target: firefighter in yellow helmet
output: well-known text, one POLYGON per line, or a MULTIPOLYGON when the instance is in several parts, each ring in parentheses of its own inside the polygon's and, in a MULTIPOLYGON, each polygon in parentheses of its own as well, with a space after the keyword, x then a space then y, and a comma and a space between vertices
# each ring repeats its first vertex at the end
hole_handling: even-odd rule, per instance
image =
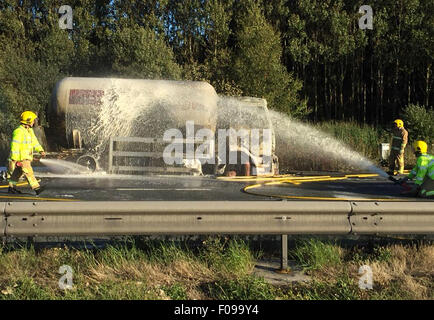
POLYGON ((39 184, 34 175, 31 165, 33 158, 33 151, 39 152, 43 156, 45 156, 45 152, 35 136, 33 129, 37 116, 33 111, 26 111, 21 114, 21 125, 12 132, 12 139, 10 147, 11 151, 8 161, 8 171, 7 176, 9 184, 8 193, 22 193, 16 187, 19 179, 23 174, 34 191, 38 195, 44 190, 39 184))
POLYGON ((399 174, 404 174, 404 154, 405 148, 408 142, 408 131, 404 128, 404 124, 402 120, 398 119, 394 121, 394 125, 392 131, 392 135, 393 135, 392 139, 390 155, 389 160, 389 168, 388 175, 395 175, 395 170, 396 164, 398 164, 399 170, 399 174))
POLYGON ((413 196, 417 196, 425 198, 434 198, 434 156, 427 153, 427 143, 423 141, 416 141, 413 145, 414 152, 417 158, 417 163, 416 165, 407 177, 399 180, 400 182, 404 182, 410 179, 415 179, 415 186, 412 190, 401 193, 403 194, 413 196))

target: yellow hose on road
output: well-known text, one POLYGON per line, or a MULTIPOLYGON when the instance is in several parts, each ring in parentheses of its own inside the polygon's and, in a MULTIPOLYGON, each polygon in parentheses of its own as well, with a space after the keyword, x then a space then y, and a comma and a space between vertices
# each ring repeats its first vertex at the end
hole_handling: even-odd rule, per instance
POLYGON ((266 176, 247 176, 225 177, 217 177, 217 180, 225 181, 238 182, 247 182, 252 181, 256 182, 263 181, 270 181, 277 182, 275 181, 296 180, 311 180, 327 178, 331 179, 340 178, 358 178, 377 177, 379 174, 352 174, 348 175, 334 177, 329 175, 305 176, 286 175, 266 176))
POLYGON ((30 197, 24 196, 0 196, 0 199, 12 199, 31 200, 35 200, 54 201, 65 201, 69 202, 74 201, 78 201, 80 200, 74 199, 68 199, 50 198, 45 198, 33 196, 28 196, 30 197))
MULTIPOLYGON (((22 196, 15 196, 11 195, 3 196, 1 194, 0 199, 15 199, 34 200, 54 201, 78 201, 80 200, 72 199, 68 199, 50 198, 45 198, 33 196, 29 196, 29 197, 24 195, 22 196)), ((17 186, 24 186, 28 185, 28 182, 21 182, 23 183, 18 183, 17 186)), ((2 185, 0 188, 7 188, 10 186, 6 185, 2 185)), ((42 181, 39 178, 38 182, 42 181)))
MULTIPOLYGON (((28 182, 21 182, 23 183, 19 183, 15 186, 24 186, 28 185, 28 182)), ((8 185, 4 185, 0 186, 0 188, 7 188, 10 186, 8 185)), ((41 180, 39 180, 41 179, 37 180, 38 184, 41 180)))
POLYGON ((291 178, 281 179, 275 179, 279 181, 268 182, 245 186, 243 189, 243 192, 253 195, 257 196, 261 196, 285 199, 312 200, 335 201, 403 201, 413 201, 409 199, 396 198, 390 199, 385 198, 379 199, 357 198, 346 198, 326 197, 304 196, 277 195, 275 194, 265 194, 257 192, 249 191, 252 189, 261 188, 259 187, 274 185, 293 184, 297 185, 301 184, 305 182, 319 182, 328 181, 345 180, 349 178, 362 178, 375 177, 379 174, 354 174, 352 175, 346 175, 342 177, 320 176, 295 177, 291 178))

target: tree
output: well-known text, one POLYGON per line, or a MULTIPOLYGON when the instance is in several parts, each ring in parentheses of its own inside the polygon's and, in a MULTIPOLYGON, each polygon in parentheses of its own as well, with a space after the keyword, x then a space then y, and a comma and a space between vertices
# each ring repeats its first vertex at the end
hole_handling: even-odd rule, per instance
POLYGON ((179 79, 181 70, 175 61, 174 55, 172 51, 163 40, 158 38, 152 29, 136 26, 131 27, 125 26, 119 28, 113 35, 110 40, 110 59, 113 71, 123 76, 154 79, 158 78, 171 79, 179 79))
POLYGON ((281 62, 282 51, 279 34, 266 20, 257 2, 250 0, 244 0, 245 10, 238 18, 238 30, 236 33, 236 45, 233 62, 233 76, 235 81, 243 91, 247 95, 266 98, 270 107, 273 109, 285 112, 295 117, 302 117, 309 113, 305 102, 298 97, 298 92, 302 86, 301 82, 295 79, 287 71, 281 62))
POLYGON ((205 58, 206 77, 218 92, 227 95, 241 95, 242 91, 230 78, 230 73, 233 50, 229 42, 234 33, 231 29, 231 24, 233 17, 233 10, 234 0, 210 0, 205 3, 205 39, 206 43, 205 58))
POLYGON ((178 63, 184 66, 188 66, 195 63, 203 63, 204 57, 204 32, 205 18, 203 0, 187 0, 183 1, 173 0, 169 0, 168 3, 164 18, 166 35, 169 42, 175 53, 178 63))
MULTIPOLYGON (((352 77, 358 74, 356 70, 354 75, 350 67, 357 65, 355 58, 359 50, 366 43, 365 34, 356 28, 357 22, 356 11, 349 12, 345 9, 343 0, 328 0, 324 1, 314 0, 301 0, 291 3, 290 15, 288 19, 288 30, 285 36, 287 43, 285 54, 296 72, 304 82, 305 92, 314 110, 313 114, 314 120, 321 119, 343 119, 347 114, 354 115, 353 101, 345 105, 344 98, 353 96, 353 88, 344 88, 344 83, 349 80, 348 76, 352 77)), ((355 77, 351 81, 356 82, 355 77)))
MULTIPOLYGON (((14 118, 18 117, 20 113, 27 109, 31 109, 39 114, 42 124, 46 124, 45 119, 45 112, 54 83, 61 77, 61 70, 68 68, 69 63, 68 56, 72 51, 72 46, 66 34, 62 34, 62 30, 54 30, 53 25, 42 26, 36 21, 42 18, 34 14, 31 7, 10 7, 14 9, 0 11, 0 28, 1 32, 0 39, 0 88, 2 95, 2 110, 14 118), (35 34, 35 29, 39 29, 41 33, 35 34)), ((53 10, 46 10, 46 14, 53 18, 54 14, 53 10)))

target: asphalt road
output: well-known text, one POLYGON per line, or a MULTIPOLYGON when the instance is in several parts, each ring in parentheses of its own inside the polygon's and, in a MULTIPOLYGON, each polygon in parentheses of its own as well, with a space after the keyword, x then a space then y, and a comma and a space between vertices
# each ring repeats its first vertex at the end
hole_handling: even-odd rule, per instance
POLYGON ((233 178, 204 176, 139 176, 92 174, 75 174, 67 175, 36 172, 37 176, 46 189, 40 196, 36 196, 27 184, 17 187, 25 193, 20 195, 12 195, 7 193, 7 187, 5 182, 0 183, 0 201, 130 201, 177 201, 182 200, 197 201, 202 200, 241 201, 274 200, 346 200, 425 201, 420 199, 400 196, 402 188, 383 178, 376 175, 370 175, 346 176, 342 174, 318 173, 314 175, 307 173, 296 175, 287 175, 270 178, 257 178, 237 177, 233 178))

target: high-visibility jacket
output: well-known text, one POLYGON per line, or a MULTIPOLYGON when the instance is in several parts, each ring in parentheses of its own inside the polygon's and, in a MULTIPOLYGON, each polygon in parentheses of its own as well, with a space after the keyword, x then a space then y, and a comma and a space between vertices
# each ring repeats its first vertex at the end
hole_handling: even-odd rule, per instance
POLYGON ((393 136, 392 137, 391 151, 398 152, 403 152, 408 142, 408 133, 406 129, 402 128, 394 128, 392 131, 393 136))
POLYGON ((22 125, 21 125, 13 131, 11 144, 10 147, 11 150, 9 159, 13 161, 33 160, 33 151, 40 152, 44 151, 37 139, 32 128, 26 128, 22 125))
POLYGON ((434 180, 434 156, 427 154, 422 154, 422 155, 418 157, 416 166, 413 169, 408 176, 409 180, 415 178, 415 184, 420 185, 424 182, 425 178, 427 177, 433 180, 434 180))

